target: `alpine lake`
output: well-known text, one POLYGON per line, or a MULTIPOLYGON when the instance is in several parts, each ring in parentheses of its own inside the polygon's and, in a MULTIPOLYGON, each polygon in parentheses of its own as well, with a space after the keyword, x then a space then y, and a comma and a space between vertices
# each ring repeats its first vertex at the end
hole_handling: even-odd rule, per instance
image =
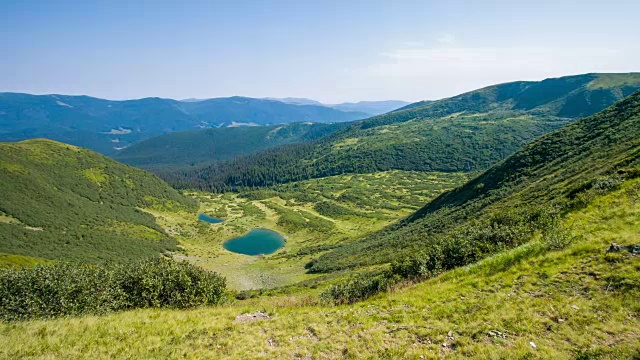
MULTIPOLYGON (((251 229, 247 234, 225 241, 222 245, 224 249, 236 253, 252 256, 272 254, 284 246, 285 242, 284 236, 272 230, 255 228, 257 229, 251 229)), ((224 219, 212 217, 205 214, 198 214, 198 220, 213 224, 224 222, 224 219)))

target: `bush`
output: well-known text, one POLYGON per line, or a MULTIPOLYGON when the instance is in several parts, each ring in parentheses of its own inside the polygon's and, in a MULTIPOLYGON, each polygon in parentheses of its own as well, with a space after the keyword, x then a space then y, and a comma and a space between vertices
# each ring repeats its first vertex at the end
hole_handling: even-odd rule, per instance
POLYGON ((543 230, 543 234, 542 234, 544 243, 549 249, 554 250, 560 250, 565 248, 572 242, 574 238, 569 229, 560 224, 554 224, 543 230))
POLYGON ((367 274, 355 277, 337 285, 335 285, 320 294, 321 299, 337 305, 342 304, 350 304, 364 300, 378 293, 385 292, 393 285, 398 283, 402 279, 387 272, 377 275, 367 274))
POLYGON ((71 315, 98 314, 125 309, 155 307, 183 308, 220 303, 225 291, 225 279, 217 274, 209 272, 188 263, 164 259, 154 259, 124 265, 104 266, 94 266, 83 264, 59 263, 15 270, 0 270, 0 320, 14 320, 71 315))
POLYGON ((416 280, 427 278, 437 274, 441 271, 442 261, 441 256, 435 252, 430 254, 425 253, 421 253, 411 257, 392 263, 391 267, 391 271, 394 275, 398 275, 402 278, 416 280))

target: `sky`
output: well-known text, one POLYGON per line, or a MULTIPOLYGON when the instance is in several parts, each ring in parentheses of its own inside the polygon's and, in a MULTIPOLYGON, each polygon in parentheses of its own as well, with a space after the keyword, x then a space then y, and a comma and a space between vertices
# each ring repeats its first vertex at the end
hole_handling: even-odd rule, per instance
POLYGON ((394 99, 412 101, 443 98, 493 84, 519 80, 541 80, 545 78, 592 72, 640 72, 640 1, 634 0, 441 1, 379 0, 214 1, 102 1, 80 0, 70 1, 0 0, 0 91, 23 92, 38 94, 81 94, 117 100, 148 97, 183 98, 207 98, 239 95, 254 97, 306 97, 329 103, 349 101, 394 99))

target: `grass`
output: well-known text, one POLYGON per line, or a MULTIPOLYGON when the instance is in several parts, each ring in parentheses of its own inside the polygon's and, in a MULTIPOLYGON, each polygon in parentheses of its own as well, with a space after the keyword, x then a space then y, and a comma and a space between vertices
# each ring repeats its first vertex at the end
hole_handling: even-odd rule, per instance
POLYGON ((218 272, 227 278, 229 287, 236 290, 277 288, 316 279, 318 275, 306 274, 305 263, 337 244, 355 240, 373 231, 381 229, 396 220, 411 213, 421 205, 446 190, 462 184, 467 178, 466 174, 427 173, 417 172, 392 171, 365 175, 345 175, 305 181, 239 194, 215 194, 196 192, 188 194, 200 202, 200 212, 226 219, 223 223, 212 225, 197 221, 195 213, 181 211, 146 210, 156 216, 156 221, 179 241, 182 251, 176 253, 175 257, 187 260, 206 269, 218 272), (276 253, 266 256, 248 256, 230 252, 222 248, 222 242, 246 233, 253 228, 265 228, 280 232, 286 237, 286 245, 276 253), (342 212, 329 212, 316 208, 318 203, 331 204, 333 209, 339 206, 342 212))
POLYGON ((570 214, 565 221, 578 239, 563 250, 551 251, 542 241, 536 241, 469 266, 450 271, 417 285, 408 285, 351 306, 324 306, 306 295, 266 297, 234 302, 222 307, 207 307, 184 311, 170 310, 137 310, 101 317, 88 317, 0 324, 0 357, 9 359, 24 358, 209 358, 226 359, 249 358, 402 358, 417 359, 421 358, 564 359, 628 359, 640 356, 640 276, 640 257, 627 252, 606 254, 605 250, 612 241, 625 245, 640 243, 640 179, 624 183, 622 188, 596 200, 584 209, 570 214), (272 317, 268 320, 241 323, 234 321, 237 314, 264 310, 272 317))
POLYGON ((606 89, 625 86, 632 87, 640 85, 640 73, 630 73, 628 74, 599 74, 595 80, 588 84, 588 89, 606 89))
POLYGON ((46 263, 50 261, 44 259, 14 254, 0 253, 0 269, 5 268, 33 267, 33 266, 46 263))

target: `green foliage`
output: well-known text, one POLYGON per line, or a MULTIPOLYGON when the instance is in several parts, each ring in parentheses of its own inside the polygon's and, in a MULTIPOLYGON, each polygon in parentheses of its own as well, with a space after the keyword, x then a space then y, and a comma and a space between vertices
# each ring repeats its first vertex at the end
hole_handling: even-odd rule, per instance
POLYGON ((329 217, 337 218, 346 217, 354 215, 361 215, 361 213, 347 208, 338 204, 327 201, 322 201, 314 204, 314 209, 320 214, 329 217))
MULTIPOLYGON (((558 207, 551 213, 564 212, 584 206, 599 194, 616 189, 622 178, 634 177, 635 172, 628 169, 640 160, 640 91, 599 114, 572 123, 553 133, 543 136, 458 189, 442 194, 415 213, 396 224, 362 239, 341 246, 319 257, 308 271, 323 272, 389 262, 415 254, 425 249, 438 249, 439 253, 444 254, 442 269, 465 264, 501 250, 525 242, 531 238, 533 228, 525 222, 516 221, 515 225, 495 220, 496 214, 504 214, 505 209, 531 209, 539 213, 550 206, 558 207)), ((560 247, 570 241, 559 231, 548 234, 550 247, 560 247)), ((523 217, 534 218, 534 214, 523 217)))
POLYGON ((392 286, 398 283, 400 279, 387 273, 367 273, 352 278, 339 284, 332 286, 320 294, 320 298, 325 301, 338 305, 343 304, 350 304, 364 300, 378 293, 385 292, 392 286))
POLYGON ((334 225, 331 221, 321 218, 303 210, 297 211, 278 205, 272 202, 267 202, 266 205, 273 209, 278 213, 279 217, 277 224, 287 229, 292 232, 298 231, 306 229, 322 233, 331 233, 334 229, 334 225))
POLYGON ((259 126, 250 126, 196 130, 170 133, 145 140, 124 149, 113 155, 113 158, 124 163, 159 172, 182 170, 210 164, 216 161, 225 160, 238 156, 252 153, 281 145, 315 139, 331 133, 345 127, 345 123, 327 124, 303 123, 296 123, 285 125, 259 126))
POLYGON ((89 314, 102 314, 108 312, 135 308, 164 307, 183 308, 221 303, 225 288, 225 279, 188 263, 162 259, 156 259, 122 265, 98 266, 69 263, 58 263, 51 265, 39 265, 32 268, 16 270, 0 270, 0 320, 22 320, 34 318, 89 314))
POLYGON ((286 145, 214 164, 207 167, 181 172, 161 172, 161 176, 175 186, 181 188, 196 188, 207 191, 224 191, 267 186, 308 179, 351 173, 369 173, 391 170, 408 170, 454 172, 483 170, 503 159, 537 137, 557 129, 579 117, 591 115, 630 95, 640 87, 635 74, 605 75, 615 77, 619 86, 591 89, 590 84, 597 82, 603 74, 587 74, 546 80, 539 82, 518 82, 496 85, 438 101, 416 103, 394 112, 351 123, 345 128, 313 141, 286 145))
POLYGON ((152 174, 118 163, 94 152, 47 140, 30 140, 17 143, 0 143, 0 213, 10 216, 10 221, 0 222, 0 252, 40 258, 70 260, 97 263, 105 261, 118 261, 123 262, 155 256, 168 250, 175 250, 177 243, 157 225, 152 215, 140 210, 147 207, 172 210, 196 211, 197 207, 195 201, 180 194, 152 174))

